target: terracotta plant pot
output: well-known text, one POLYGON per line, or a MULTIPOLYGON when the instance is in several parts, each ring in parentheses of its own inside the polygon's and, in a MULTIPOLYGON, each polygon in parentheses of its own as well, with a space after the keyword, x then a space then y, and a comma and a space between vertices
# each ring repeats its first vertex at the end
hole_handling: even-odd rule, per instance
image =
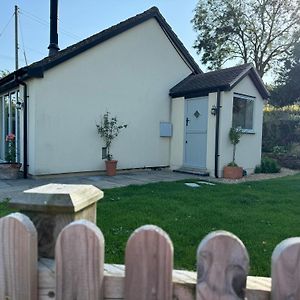
POLYGON ((19 177, 19 170, 20 172, 21 164, 19 163, 0 163, 0 179, 18 179, 19 177))
POLYGON ((116 174, 116 170, 117 162, 119 161, 115 160, 107 160, 105 161, 106 167, 106 172, 107 176, 115 176, 116 174))
POLYGON ((243 168, 239 167, 228 166, 224 167, 223 177, 227 179, 239 179, 243 177, 243 168))

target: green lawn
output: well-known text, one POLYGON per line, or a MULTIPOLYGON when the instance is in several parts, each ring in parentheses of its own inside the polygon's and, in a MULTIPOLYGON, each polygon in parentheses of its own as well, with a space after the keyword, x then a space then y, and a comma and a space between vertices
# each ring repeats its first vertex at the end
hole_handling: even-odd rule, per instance
MULTIPOLYGON (((106 263, 123 263, 125 246, 128 238, 135 228, 145 224, 154 224, 159 226, 169 234, 174 244, 175 258, 175 267, 181 269, 195 270, 196 260, 196 249, 202 238, 211 231, 221 229, 230 231, 239 237, 245 244, 250 254, 251 267, 250 274, 260 276, 269 276, 271 254, 276 244, 286 238, 294 236, 300 236, 300 175, 280 179, 234 185, 219 184, 215 186, 203 186, 197 189, 186 187, 183 182, 161 183, 105 190, 105 197, 99 202, 98 209, 97 224, 101 229, 106 239, 106 263)), ((2 204, 0 208, 0 215, 7 214, 6 205, 2 204)))
POLYGON ((106 239, 106 263, 123 263, 126 241, 134 229, 145 224, 154 224, 159 226, 169 234, 174 244, 175 260, 175 268, 195 270, 196 260, 196 250, 199 243, 204 236, 214 230, 227 230, 238 236, 244 242, 249 252, 251 265, 250 274, 260 276, 269 276, 271 254, 276 244, 286 238, 294 236, 300 236, 300 175, 280 179, 234 185, 227 185, 221 184, 214 186, 205 186, 195 189, 184 186, 183 182, 150 184, 142 186, 131 186, 124 188, 105 190, 105 196, 98 206, 98 215, 97 222, 106 239))

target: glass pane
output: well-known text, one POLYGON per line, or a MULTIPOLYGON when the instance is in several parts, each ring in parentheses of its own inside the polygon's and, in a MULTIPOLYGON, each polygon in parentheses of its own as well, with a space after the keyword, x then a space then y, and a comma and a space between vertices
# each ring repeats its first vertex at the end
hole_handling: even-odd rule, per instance
MULTIPOLYGON (((9 134, 9 97, 10 96, 6 95, 4 97, 4 144, 5 142, 4 153, 8 152, 7 151, 7 143, 5 141, 6 136, 9 134)), ((4 155, 5 157, 5 154, 4 155)))
POLYGON ((4 160, 5 159, 4 150, 5 145, 4 128, 3 110, 3 97, 0 97, 0 160, 4 160))
POLYGON ((245 129, 253 129, 253 106, 254 102, 252 101, 245 101, 247 102, 246 106, 245 119, 245 129))
POLYGON ((12 93, 11 96, 10 116, 10 133, 14 133, 12 134, 16 135, 16 105, 17 101, 16 97, 16 93, 12 93))
POLYGON ((7 95, 5 96, 4 97, 4 128, 5 138, 9 133, 9 96, 7 95))
POLYGON ((16 156, 17 162, 20 162, 20 109, 17 109, 17 104, 19 101, 19 91, 17 91, 16 94, 16 127, 16 156))
POLYGON ((234 97, 233 102, 233 127, 240 127, 243 129, 253 129, 253 107, 254 103, 253 100, 249 100, 243 99, 236 97, 234 97))

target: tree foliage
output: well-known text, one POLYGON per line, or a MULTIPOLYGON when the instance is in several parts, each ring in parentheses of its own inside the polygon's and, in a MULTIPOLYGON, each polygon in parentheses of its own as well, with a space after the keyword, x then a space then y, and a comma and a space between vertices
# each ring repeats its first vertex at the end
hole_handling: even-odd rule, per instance
POLYGON ((299 38, 300 34, 300 0, 199 0, 195 12, 195 16, 192 21, 195 29, 198 33, 198 36, 194 46, 198 52, 202 54, 202 62, 207 65, 211 69, 219 69, 227 60, 234 60, 238 59, 244 63, 253 63, 261 76, 262 76, 278 62, 287 56, 287 53, 299 38))
POLYGON ((300 101, 300 46, 300 42, 294 46, 292 53, 290 57, 286 59, 276 82, 276 86, 272 91, 270 101, 273 105, 282 106, 295 103, 295 102, 300 101))
POLYGON ((0 79, 6 76, 10 73, 8 70, 0 70, 0 79))
POLYGON ((113 140, 119 135, 121 129, 126 128, 127 128, 128 124, 124 124, 120 125, 118 122, 117 117, 112 117, 110 116, 110 112, 106 112, 103 116, 100 121, 100 124, 96 124, 97 130, 101 138, 103 138, 107 149, 107 159, 110 160, 112 159, 112 155, 110 152, 111 145, 113 140))
POLYGON ((233 159, 231 163, 229 164, 232 166, 237 166, 235 162, 236 152, 236 146, 240 141, 241 135, 242 137, 242 132, 241 128, 237 127, 232 127, 229 132, 229 137, 230 141, 233 146, 233 159))

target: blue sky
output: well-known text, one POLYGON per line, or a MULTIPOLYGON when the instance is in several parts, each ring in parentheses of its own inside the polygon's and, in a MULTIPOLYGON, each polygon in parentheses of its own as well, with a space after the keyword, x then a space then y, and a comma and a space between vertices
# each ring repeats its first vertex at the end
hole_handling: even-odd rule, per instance
MULTIPOLYGON (((62 49, 108 27, 139 13, 144 11, 153 6, 157 6, 170 25, 204 71, 205 67, 200 64, 200 58, 196 53, 192 46, 197 36, 192 27, 191 20, 193 16, 193 11, 197 4, 197 0, 163 0, 159 1, 149 0, 87 0, 83 1, 65 0, 59 0, 59 46, 62 49)), ((19 40, 20 48, 19 55, 20 59, 19 66, 25 66, 24 48, 28 64, 47 56, 49 41, 49 0, 14 0, 1 0, 0 21, 0 70, 6 69, 10 71, 14 71, 14 21, 12 18, 15 4, 20 7, 20 21, 19 40)))

